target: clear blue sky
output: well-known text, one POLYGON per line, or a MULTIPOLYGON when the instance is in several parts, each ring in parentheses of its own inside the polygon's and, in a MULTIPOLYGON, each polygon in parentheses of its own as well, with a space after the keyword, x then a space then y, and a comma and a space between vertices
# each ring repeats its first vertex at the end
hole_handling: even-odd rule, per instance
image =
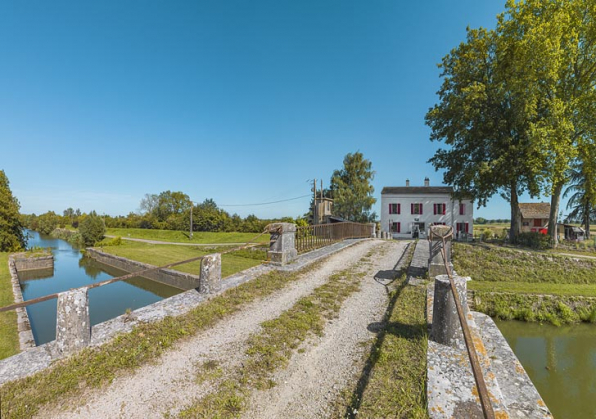
MULTIPOLYGON (((344 155, 360 150, 373 163, 378 213, 382 186, 404 186, 406 177, 419 186, 428 175, 433 186, 441 184, 443 176, 426 163, 439 145, 429 142, 429 130, 424 123, 425 112, 438 100, 436 94, 441 82, 436 64, 465 37, 465 27, 493 27, 505 1, 312 1, 25 1, 9 0, 0 2, 0 169, 4 169, 25 213, 61 212, 68 207, 116 215, 136 211, 144 194, 181 189, 197 202, 212 197, 219 205, 267 202, 309 194, 308 178, 322 179, 327 187, 333 170, 341 167, 344 155)), ((308 198, 275 205, 223 208, 244 216, 253 213, 261 217, 296 216, 307 212, 308 198)), ((509 218, 508 204, 496 197, 474 215, 489 218, 509 218)))

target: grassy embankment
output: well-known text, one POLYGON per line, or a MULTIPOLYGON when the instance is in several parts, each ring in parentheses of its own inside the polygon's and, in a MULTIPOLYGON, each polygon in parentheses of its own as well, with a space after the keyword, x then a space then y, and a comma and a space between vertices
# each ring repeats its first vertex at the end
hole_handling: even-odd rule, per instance
POLYGON ((56 363, 50 368, 26 378, 7 383, 0 388, 0 410, 3 414, 1 418, 28 418, 34 416, 43 405, 50 404, 54 406, 69 405, 68 401, 80 395, 88 388, 97 388, 109 384, 115 377, 137 369, 141 366, 157 360, 164 351, 182 339, 186 339, 212 326, 217 322, 236 313, 249 303, 265 297, 299 279, 301 275, 319 266, 320 262, 293 273, 274 271, 270 272, 230 290, 200 305, 186 314, 175 317, 169 317, 154 323, 144 323, 135 327, 132 332, 119 336, 115 339, 97 348, 88 348, 63 361, 56 363))
MULTIPOLYGON (((258 233, 220 232, 193 232, 193 238, 189 240, 189 232, 166 230, 142 229, 108 228, 106 234, 112 236, 119 236, 125 238, 134 238, 167 242, 203 244, 214 244, 245 243, 254 239, 258 233)), ((262 243, 269 243, 269 234, 258 237, 257 242, 262 243)))
MULTIPOLYGON (((217 247, 211 248, 188 246, 166 245, 157 245, 139 242, 132 242, 123 240, 121 245, 117 246, 108 246, 101 248, 104 252, 141 262, 159 266, 167 265, 167 264, 210 254, 224 251, 229 249, 229 247, 217 247)), ((261 250, 255 250, 246 249, 222 255, 222 276, 225 277, 248 268, 258 265, 267 258, 266 252, 261 250)), ((173 269, 183 272, 199 275, 201 260, 174 267, 173 269)))
POLYGON ((585 297, 596 297, 596 260, 583 259, 579 260, 553 254, 518 250, 489 246, 481 246, 455 243, 454 247, 453 260, 455 269, 461 276, 469 276, 474 280, 468 283, 468 288, 474 292, 477 310, 498 318, 530 321, 549 322, 555 324, 583 322, 596 322, 596 298, 585 297))
MULTIPOLYGON (((17 325, 17 318, 15 310, 12 311, 0 313, 0 359, 6 358, 19 352, 19 345, 17 325)), ((14 303, 10 273, 8 267, 8 258, 9 254, 1 252, 0 255, 0 307, 12 304, 14 303)))

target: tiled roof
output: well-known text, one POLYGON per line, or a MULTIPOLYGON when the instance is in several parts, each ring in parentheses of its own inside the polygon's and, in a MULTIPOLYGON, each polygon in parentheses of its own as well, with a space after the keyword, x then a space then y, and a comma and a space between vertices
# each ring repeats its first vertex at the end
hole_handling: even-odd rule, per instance
POLYGON ((550 203, 519 203, 519 209, 523 218, 528 219, 535 219, 533 218, 541 219, 545 219, 549 218, 550 214, 550 203))
POLYGON ((433 187, 429 186, 413 187, 405 186, 407 187, 384 187, 381 192, 382 195, 387 194, 399 194, 397 195, 414 194, 424 195, 433 194, 451 194, 454 188, 445 186, 443 187, 433 187))

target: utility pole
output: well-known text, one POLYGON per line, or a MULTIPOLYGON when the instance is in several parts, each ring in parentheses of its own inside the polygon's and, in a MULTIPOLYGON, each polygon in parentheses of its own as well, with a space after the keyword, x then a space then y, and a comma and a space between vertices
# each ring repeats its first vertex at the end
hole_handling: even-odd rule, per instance
POLYGON ((192 241, 193 235, 193 203, 191 200, 190 205, 191 203, 190 214, 190 226, 189 239, 191 239, 192 241))
POLYGON ((317 209, 316 200, 317 196, 316 191, 317 186, 316 183, 316 179, 317 178, 313 179, 313 190, 314 194, 313 205, 313 225, 316 225, 317 221, 317 209))

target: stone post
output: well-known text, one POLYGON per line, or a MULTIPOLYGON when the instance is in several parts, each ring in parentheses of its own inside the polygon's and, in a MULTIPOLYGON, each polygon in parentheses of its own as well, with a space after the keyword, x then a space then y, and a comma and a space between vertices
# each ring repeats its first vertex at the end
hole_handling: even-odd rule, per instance
POLYGON ((268 253, 271 263, 277 265, 285 265, 297 257, 297 251, 295 247, 295 241, 296 225, 292 223, 275 223, 271 225, 272 231, 271 236, 271 241, 270 248, 268 253))
MULTIPOLYGON (((434 294, 433 313, 431 333, 431 339, 438 343, 456 348, 465 349, 465 344, 463 334, 456 307, 450 285, 449 279, 447 275, 438 275, 435 280, 434 294)), ((468 314, 467 295, 467 280, 470 278, 455 276, 454 281, 462 306, 466 319, 468 314)))
POLYGON ((450 270, 453 271, 453 267, 451 261, 452 235, 448 234, 453 228, 449 226, 438 225, 430 227, 429 254, 429 276, 431 279, 439 275, 445 275, 447 274, 441 250, 443 246, 443 241, 441 237, 448 235, 450 236, 445 239, 445 253, 450 270))
POLYGON ((56 339, 56 348, 60 355, 67 355, 73 353, 89 345, 91 338, 91 328, 89 315, 88 294, 88 289, 84 287, 78 289, 70 290, 59 294, 57 304, 56 339))
POLYGON ((221 254, 217 253, 204 256, 201 262, 199 288, 199 292, 209 294, 215 293, 221 290, 221 254))
POLYGON ((374 238, 376 237, 376 223, 372 223, 371 226, 372 227, 371 230, 371 237, 374 238))

